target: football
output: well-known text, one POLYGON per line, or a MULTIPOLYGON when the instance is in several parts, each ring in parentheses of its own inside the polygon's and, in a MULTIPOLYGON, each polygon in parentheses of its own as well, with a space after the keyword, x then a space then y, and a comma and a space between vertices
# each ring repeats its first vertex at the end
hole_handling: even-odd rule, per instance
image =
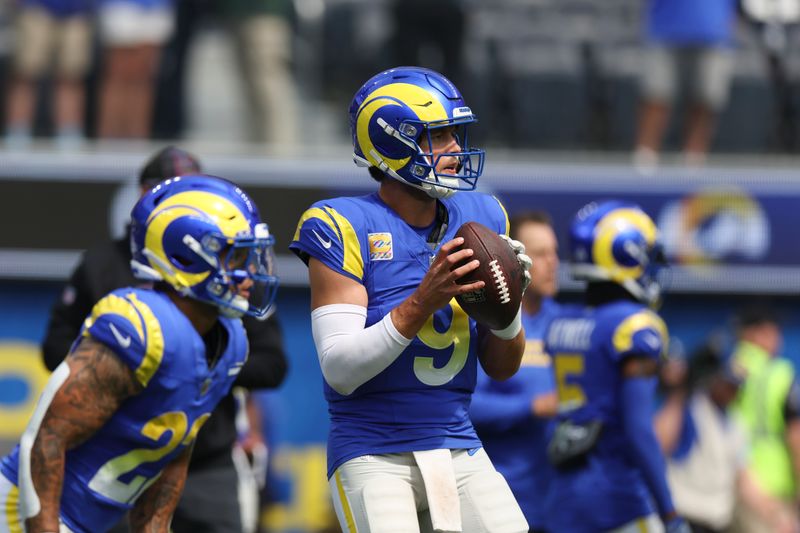
POLYGON ((482 289, 456 296, 458 303, 466 313, 478 322, 492 329, 502 329, 510 325, 518 312, 521 302, 524 274, 513 250, 499 235, 482 224, 473 221, 465 223, 460 227, 455 236, 464 238, 462 248, 471 248, 475 254, 471 257, 455 266, 457 267, 477 258, 480 262, 479 267, 458 280, 459 285, 481 280, 486 284, 482 289))

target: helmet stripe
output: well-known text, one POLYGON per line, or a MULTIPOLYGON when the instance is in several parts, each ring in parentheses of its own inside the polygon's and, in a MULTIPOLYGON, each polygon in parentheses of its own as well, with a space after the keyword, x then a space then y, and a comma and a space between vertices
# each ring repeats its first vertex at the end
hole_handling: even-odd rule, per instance
POLYGON ((191 273, 180 270, 178 266, 168 260, 168 253, 164 250, 163 241, 165 233, 171 223, 182 217, 202 217, 203 213, 192 207, 182 205, 156 210, 148 221, 147 232, 145 239, 145 248, 151 252, 171 267, 171 271, 167 271, 158 264, 153 265, 162 275, 166 281, 177 288, 188 288, 204 281, 211 274, 210 270, 198 273, 191 273))
POLYGON ((416 85, 405 83, 394 83, 386 85, 375 90, 370 96, 371 98, 362 105, 362 108, 372 101, 373 98, 377 98, 384 97, 391 98, 403 103, 414 112, 421 121, 428 122, 445 121, 452 118, 448 114, 445 108, 436 95, 425 89, 416 85))
POLYGON ((189 206, 201 211, 215 223, 226 237, 233 238, 239 235, 246 234, 251 232, 247 217, 228 199, 218 194, 204 191, 186 191, 174 195, 162 201, 148 218, 156 217, 161 210, 176 206, 184 205, 189 206))
POLYGON ((636 279, 644 273, 644 264, 630 267, 619 264, 614 256, 613 247, 616 237, 621 229, 627 226, 632 226, 638 229, 644 236, 649 247, 655 243, 657 231, 654 225, 647 215, 637 209, 623 208, 611 211, 607 214, 596 224, 596 237, 592 249, 594 263, 599 267, 607 271, 611 280, 617 282, 622 282, 628 279, 636 279))
POLYGON ((373 115, 376 111, 386 105, 401 105, 391 99, 385 98, 377 98, 368 101, 364 104, 359 112, 357 122, 357 136, 358 142, 365 156, 370 163, 375 166, 379 166, 382 161, 392 169, 396 171, 404 167, 410 159, 409 157, 401 159, 391 159, 379 153, 372 142, 369 133, 369 125, 373 115), (376 160, 376 155, 380 155, 381 161, 376 160))
POLYGON ((223 196, 205 191, 186 191, 167 198, 149 216, 147 223, 147 233, 145 237, 145 247, 172 267, 172 272, 161 272, 166 281, 177 287, 189 288, 202 282, 210 276, 211 272, 191 273, 180 270, 179 266, 169 262, 168 255, 163 247, 164 236, 171 223, 184 216, 208 219, 212 223, 217 226, 222 234, 232 240, 238 235, 246 235, 252 233, 247 217, 231 202, 223 196))
MULTIPOLYGON (((393 83, 376 89, 360 107, 357 116, 356 136, 365 157, 375 166, 380 166, 380 161, 375 160, 377 154, 391 169, 396 171, 404 167, 408 162, 410 158, 396 159, 390 159, 376 150, 368 131, 371 120, 376 111, 388 105, 403 106, 414 114, 422 122, 429 122, 446 121, 451 118, 439 99, 429 91, 416 85, 405 83, 393 83)), ((397 123, 391 126, 398 127, 397 123)))

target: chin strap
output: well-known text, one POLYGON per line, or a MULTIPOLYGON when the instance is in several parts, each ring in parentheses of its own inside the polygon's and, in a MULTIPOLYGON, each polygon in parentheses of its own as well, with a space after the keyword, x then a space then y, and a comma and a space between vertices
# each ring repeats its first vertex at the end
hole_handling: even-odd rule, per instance
POLYGON ((370 154, 380 164, 374 165, 365 159, 353 153, 353 159, 356 165, 360 167, 367 168, 375 166, 386 175, 407 185, 423 191, 431 197, 437 199, 445 199, 454 195, 458 190, 459 178, 455 177, 437 177, 433 169, 428 176, 428 180, 434 181, 421 180, 416 183, 407 180, 401 176, 394 170, 388 166, 381 156, 373 149, 370 154), (446 186, 439 185, 433 181, 445 184, 446 186))
MULTIPOLYGON (((455 188, 445 187, 428 182, 423 182, 418 185, 409 183, 403 179, 403 182, 422 190, 431 197, 437 199, 445 199, 454 195, 458 191, 455 188)), ((458 178, 439 178, 439 182, 445 182, 456 181, 453 185, 457 185, 458 178)))
POLYGON ((638 280, 628 279, 620 281, 614 279, 605 271, 592 264, 578 263, 571 266, 572 275, 575 279, 591 281, 607 281, 615 283, 621 286, 639 301, 653 308, 659 307, 660 303, 660 288, 658 284, 653 282, 640 283, 638 280))
MULTIPOLYGON (((219 300, 215 303, 221 315, 227 318, 242 318, 250 308, 249 301, 239 294, 237 294, 226 301, 222 298, 218 296, 219 300)), ((230 290, 226 293, 230 295, 230 290)))

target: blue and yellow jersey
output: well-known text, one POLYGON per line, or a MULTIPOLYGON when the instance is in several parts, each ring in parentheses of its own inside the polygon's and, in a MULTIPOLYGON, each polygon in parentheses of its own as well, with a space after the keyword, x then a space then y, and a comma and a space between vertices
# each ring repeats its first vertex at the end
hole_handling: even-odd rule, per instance
POLYGON ((546 451, 548 430, 551 420, 533 417, 532 406, 533 398, 556 391, 551 360, 544 350, 544 335, 551 320, 559 313, 560 305, 550 299, 545 299, 539 312, 534 315, 522 314, 522 321, 525 332, 526 346, 519 371, 513 377, 501 382, 492 379, 479 368, 477 382, 470 409, 470 416, 486 451, 495 467, 506 479, 531 529, 545 529, 543 503, 548 490, 551 469, 547 461, 546 451))
MULTIPOLYGON (((621 362, 629 356, 661 358, 668 348, 668 333, 663 319, 643 305, 627 301, 619 301, 596 307, 566 307, 551 323, 546 336, 545 350, 552 356, 559 402, 559 417, 579 424, 601 420, 603 426, 599 439, 584 466, 555 472, 550 501, 554 503, 552 512, 548 511, 548 527, 555 531, 586 532, 610 529, 654 512, 650 496, 642 475, 631 459, 632 455, 624 433, 620 392, 622 383, 621 362)), ((642 402, 653 402, 654 398, 642 398, 642 402)))
MULTIPOLYGON (((207 368, 205 344, 191 323, 166 295, 152 290, 125 288, 114 291, 98 302, 82 328, 81 336, 93 338, 110 348, 132 370, 144 390, 124 401, 108 421, 89 440, 67 452, 61 510, 62 521, 75 533, 105 531, 118 521, 137 499, 157 478, 164 466, 189 445, 218 402, 227 394, 247 357, 247 338, 239 319, 219 319, 227 335, 227 346, 212 369, 207 368)), ((19 451, 19 446, 0 463, 0 471, 13 483, 18 484, 19 451)))
MULTIPOLYGON (((426 323, 412 342, 390 366, 347 396, 340 395, 325 383, 324 392, 329 405, 331 428, 328 443, 328 471, 329 477, 341 463, 357 456, 441 448, 469 448, 481 446, 468 416, 469 399, 475 386, 478 342, 476 324, 453 299, 449 305, 437 311, 426 323)), ((447 230, 434 250, 425 242, 431 228, 415 228, 408 225, 375 194, 361 197, 344 197, 318 202, 303 214, 290 248, 302 258, 314 257, 329 268, 362 284, 368 293, 367 327, 379 321, 418 287, 440 245, 452 239, 460 226, 467 221, 478 221, 500 234, 508 231, 507 215, 497 199, 480 193, 462 193, 441 201, 448 214, 447 230)))

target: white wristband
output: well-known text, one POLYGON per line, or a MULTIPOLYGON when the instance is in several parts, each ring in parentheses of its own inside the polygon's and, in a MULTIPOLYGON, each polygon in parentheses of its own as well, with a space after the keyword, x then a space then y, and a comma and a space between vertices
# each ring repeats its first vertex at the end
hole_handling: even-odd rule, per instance
POLYGON ((521 305, 520 308, 509 326, 500 330, 491 330, 492 334, 504 340, 509 340, 513 339, 518 335, 522 328, 521 317, 521 305))

